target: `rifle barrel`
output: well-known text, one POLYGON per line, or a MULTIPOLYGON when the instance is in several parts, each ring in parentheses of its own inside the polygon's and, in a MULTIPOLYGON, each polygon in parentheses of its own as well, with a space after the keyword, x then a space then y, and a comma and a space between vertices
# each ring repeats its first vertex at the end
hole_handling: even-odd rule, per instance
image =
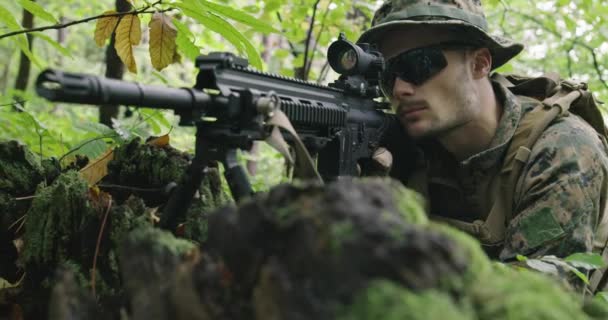
POLYGON ((114 104, 155 108, 165 108, 177 111, 184 110, 201 109, 212 100, 210 96, 199 90, 187 88, 175 88, 153 85, 143 85, 138 83, 100 77, 84 74, 63 72, 51 69, 47 69, 40 74, 36 81, 36 90, 39 95, 49 100, 74 103, 99 105, 108 104, 114 104))

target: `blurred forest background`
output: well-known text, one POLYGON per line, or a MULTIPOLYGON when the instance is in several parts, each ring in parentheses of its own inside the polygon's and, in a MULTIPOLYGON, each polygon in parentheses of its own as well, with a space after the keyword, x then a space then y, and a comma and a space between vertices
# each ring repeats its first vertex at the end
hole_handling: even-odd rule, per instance
MULTIPOLYGON (((182 150, 193 150, 194 133, 192 128, 177 127, 177 120, 171 112, 141 108, 136 110, 116 106, 90 107, 50 103, 36 96, 33 85, 36 76, 47 67, 94 74, 151 84, 161 84, 176 87, 191 87, 194 83, 196 72, 193 63, 196 56, 214 51, 229 51, 249 58, 251 65, 265 71, 326 84, 337 76, 327 66, 325 54, 328 46, 343 31, 353 42, 369 24, 374 11, 381 2, 354 0, 161 0, 63 0, 0 0, 0 139, 16 139, 26 144, 42 157, 55 156, 66 165, 78 152, 94 159, 108 149, 136 137, 160 136, 170 132, 171 144, 182 150), (110 36, 120 16, 131 19, 131 27, 123 38, 110 36), (137 11, 136 17, 120 13, 137 11), (158 50, 159 40, 165 46, 158 50), (158 27, 165 31, 159 36, 158 27)), ((525 52, 499 71, 533 76, 554 70, 564 77, 586 82, 599 100, 608 100, 608 71, 606 65, 608 49, 608 8, 602 0, 551 1, 494 0, 483 2, 492 33, 504 35, 526 44, 525 52)), ((279 155, 262 146, 260 152, 243 156, 244 160, 258 159, 258 172, 267 172, 283 161, 279 155)), ((253 178, 254 186, 259 189, 277 183, 281 175, 259 174, 253 178)))

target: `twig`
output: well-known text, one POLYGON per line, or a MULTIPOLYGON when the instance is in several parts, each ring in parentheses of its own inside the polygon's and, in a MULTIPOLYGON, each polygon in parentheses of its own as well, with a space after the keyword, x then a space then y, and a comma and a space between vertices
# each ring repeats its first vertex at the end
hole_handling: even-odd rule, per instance
POLYGON ((95 141, 110 138, 110 139, 115 137, 119 135, 116 133, 112 133, 114 134, 102 136, 94 138, 93 138, 82 143, 74 148, 70 150, 59 158, 57 161, 62 162, 64 158, 73 153, 84 147, 86 145, 95 141))
POLYGON ((96 276, 96 267, 97 259, 99 252, 100 245, 103 233, 107 219, 108 216, 112 205, 112 198, 109 198, 108 205, 103 218, 98 235, 95 251, 93 262, 91 280, 91 285, 92 291, 94 298, 96 295, 96 288, 95 284, 96 276))
POLYGON ((310 43, 312 36, 312 34, 316 17, 317 9, 320 2, 320 0, 317 0, 314 5, 313 8, 313 13, 310 21, 309 28, 307 32, 306 43, 305 41, 304 62, 303 60, 304 75, 303 73, 304 79, 302 80, 307 80, 306 67, 308 64, 308 56, 310 43))
POLYGON ((318 84, 321 84, 325 79, 326 78, 329 71, 329 63, 330 62, 326 61, 321 70, 318 78, 317 81, 318 84))
POLYGON ((99 184, 97 185, 99 188, 106 189, 113 189, 130 191, 137 192, 160 192, 164 191, 164 188, 142 188, 126 186, 121 185, 107 184, 99 184))
POLYGON ((308 62, 304 67, 304 74, 306 79, 308 79, 309 74, 312 67, 312 65, 319 41, 318 41, 320 38, 322 34, 325 29, 325 23, 327 16, 329 12, 329 8, 333 2, 334 1, 329 1, 329 2, 325 11, 323 17, 321 21, 321 27, 317 33, 313 47, 311 51, 311 57, 308 62))
POLYGON ((572 59, 570 55, 574 48, 574 44, 572 43, 566 53, 567 59, 567 66, 569 78, 571 78, 573 77, 572 64, 572 59))
POLYGON ((31 196, 20 197, 14 198, 14 200, 19 201, 23 200, 27 200, 32 199, 37 197, 35 195, 31 195, 31 196))
MULTIPOLYGON (((24 218, 16 229, 14 233, 14 234, 18 234, 25 224, 26 220, 25 217, 24 218)), ((27 215, 23 215, 25 216, 27 215)))
POLYGON ((25 33, 28 33, 53 29, 61 29, 77 24, 85 23, 90 21, 95 20, 106 17, 132 15, 146 13, 165 12, 173 10, 175 8, 169 8, 161 10, 147 11, 148 9, 162 2, 157 0, 157 2, 138 10, 127 12, 122 12, 111 14, 103 14, 79 20, 72 21, 67 23, 53 25, 34 28, 26 29, 15 31, 0 35, 0 39, 7 37, 25 33))
MULTIPOLYGON (((291 41, 285 37, 285 38, 287 41, 289 47, 290 47, 292 55, 296 58, 298 54, 295 47, 291 41)), ((276 13, 277 18, 282 25, 283 22, 282 18, 279 12, 276 12, 276 13)), ((281 29, 283 35, 285 32, 285 30, 283 29, 281 29)))
POLYGON ((24 215, 13 222, 7 229, 9 229, 9 230, 18 224, 20 221, 25 220, 25 219, 27 215, 28 214, 24 214, 24 215))

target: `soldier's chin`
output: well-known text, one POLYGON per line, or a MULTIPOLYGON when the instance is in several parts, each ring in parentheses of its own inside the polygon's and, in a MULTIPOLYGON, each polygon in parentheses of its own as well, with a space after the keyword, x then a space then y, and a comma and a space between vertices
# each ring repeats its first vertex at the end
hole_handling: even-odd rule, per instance
POLYGON ((405 129, 408 135, 412 140, 417 141, 424 140, 436 137, 439 133, 437 130, 433 130, 433 128, 418 126, 405 125, 405 129))

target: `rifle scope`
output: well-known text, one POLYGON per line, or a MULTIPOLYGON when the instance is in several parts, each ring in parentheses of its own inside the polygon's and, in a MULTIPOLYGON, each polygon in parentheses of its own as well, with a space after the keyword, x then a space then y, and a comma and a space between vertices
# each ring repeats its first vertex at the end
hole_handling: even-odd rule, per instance
POLYGON ((358 75, 375 75, 383 70, 384 64, 383 58, 379 52, 372 49, 370 45, 365 43, 355 44, 347 40, 344 34, 340 33, 338 40, 333 42, 328 49, 327 55, 329 64, 335 72, 345 76, 358 75))

